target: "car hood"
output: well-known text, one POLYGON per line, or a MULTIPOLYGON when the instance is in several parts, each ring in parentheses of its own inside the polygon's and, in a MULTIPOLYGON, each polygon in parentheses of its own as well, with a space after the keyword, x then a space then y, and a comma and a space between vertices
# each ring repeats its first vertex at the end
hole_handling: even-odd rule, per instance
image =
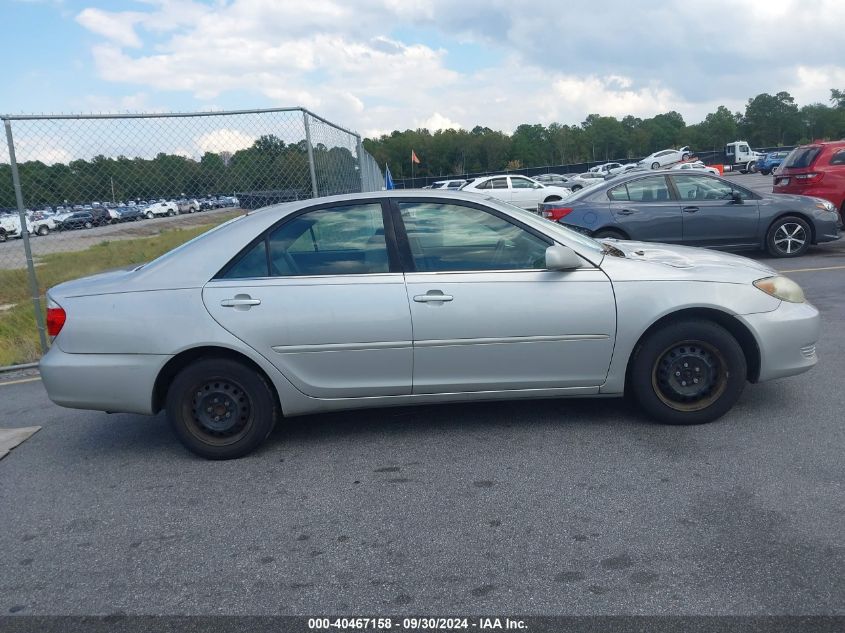
POLYGON ((683 278, 704 281, 717 281, 733 283, 746 283, 769 276, 778 275, 777 271, 763 263, 744 257, 708 249, 647 242, 612 240, 601 240, 619 249, 625 254, 625 258, 608 258, 604 260, 622 260, 629 263, 630 273, 637 276, 648 275, 652 278, 683 278))

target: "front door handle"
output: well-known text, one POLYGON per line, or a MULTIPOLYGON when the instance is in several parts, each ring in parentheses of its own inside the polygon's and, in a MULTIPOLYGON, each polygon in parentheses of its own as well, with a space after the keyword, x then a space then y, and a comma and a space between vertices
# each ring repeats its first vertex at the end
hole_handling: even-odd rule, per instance
POLYGON ((700 207, 694 206, 688 206, 682 208, 682 211, 686 213, 694 213, 698 211, 700 207))
POLYGON ((620 215, 631 215, 636 212, 630 209, 622 209, 617 213, 620 215))
POLYGON ((222 307, 232 307, 238 310, 247 310, 254 306, 261 304, 261 300, 253 298, 247 294, 237 294, 234 298, 224 299, 219 302, 222 307))
POLYGON ((413 297, 413 301, 422 303, 429 302, 449 302, 455 298, 451 295, 447 295, 439 290, 432 290, 423 295, 417 295, 413 297))

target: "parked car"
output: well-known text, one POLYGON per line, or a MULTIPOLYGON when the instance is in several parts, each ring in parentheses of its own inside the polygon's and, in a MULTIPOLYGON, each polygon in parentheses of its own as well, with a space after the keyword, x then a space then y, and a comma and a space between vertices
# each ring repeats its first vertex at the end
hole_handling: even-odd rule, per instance
POLYGON ((436 181, 432 184, 430 188, 433 189, 460 190, 459 189, 468 182, 464 179, 452 179, 450 180, 446 180, 436 181))
POLYGON ((176 202, 177 208, 178 213, 182 214, 185 213, 192 213, 196 212, 200 210, 200 204, 198 200, 194 199, 181 199, 176 202))
POLYGON ((121 206, 116 209, 118 216, 118 221, 122 222, 131 221, 137 221, 145 218, 144 210, 136 206, 121 206))
POLYGON ((545 185, 525 176, 508 176, 503 175, 478 178, 463 187, 461 191, 479 193, 505 201, 519 207, 531 210, 537 210, 537 205, 541 202, 548 202, 560 200, 567 197, 572 193, 570 189, 563 187, 545 185))
POLYGON ((650 169, 657 169, 680 161, 689 159, 692 154, 689 147, 687 146, 678 149, 668 149, 655 152, 636 163, 640 166, 652 167, 650 169))
POLYGON ((720 248, 733 250, 765 249, 774 257, 792 257, 804 254, 810 245, 839 239, 838 216, 832 204, 819 198, 787 195, 758 194, 727 180, 704 173, 683 173, 672 169, 658 172, 633 173, 618 177, 597 187, 578 192, 561 204, 541 205, 541 213, 549 219, 560 222, 597 238, 629 239, 720 248))
POLYGON ((95 225, 95 219, 91 212, 87 211, 76 211, 62 216, 62 219, 55 218, 56 229, 61 230, 78 229, 82 228, 89 229, 95 225))
POLYGON ((10 238, 21 236, 21 225, 19 216, 15 213, 6 213, 1 215, 0 216, 0 242, 5 242, 10 238))
POLYGON ((532 179, 545 185, 561 186, 569 188, 567 185, 569 178, 565 175, 550 173, 533 176, 532 179))
POLYGON ((41 236, 46 236, 52 231, 56 230, 57 227, 54 214, 46 215, 42 212, 38 212, 33 214, 27 219, 28 227, 30 234, 41 236))
POLYGON ((175 202, 169 201, 162 201, 149 204, 145 209, 144 214, 147 219, 151 219, 155 217, 170 216, 175 216, 178 212, 178 208, 175 202))
POLYGON ((765 176, 773 173, 777 167, 781 165, 783 161, 789 153, 789 151, 777 151, 768 153, 762 158, 756 161, 755 166, 757 171, 765 176))
POLYGON ((599 174, 603 176, 613 175, 622 171, 623 167, 622 163, 614 162, 610 162, 597 166, 593 167, 589 169, 590 172, 599 174))
POLYGON ((356 194, 287 203, 229 221, 147 265, 64 283, 47 291, 47 325, 53 343, 39 365, 48 396, 60 406, 151 415, 164 408, 177 437, 193 452, 213 460, 240 457, 259 447, 282 417, 337 410, 423 403, 585 396, 633 396, 652 418, 670 424, 699 424, 719 418, 735 404, 746 383, 800 374, 815 365, 820 318, 797 284, 764 264, 732 255, 676 246, 599 242, 487 196, 414 190, 356 194))
POLYGON ((713 167, 706 166, 702 161, 694 161, 690 162, 680 163, 672 166, 670 169, 684 171, 701 171, 713 174, 713 175, 720 176, 719 170, 713 167))
POLYGON ((815 143, 799 147, 791 151, 779 168, 775 177, 773 191, 777 193, 798 194, 822 198, 831 202, 839 211, 845 221, 845 141, 815 143))

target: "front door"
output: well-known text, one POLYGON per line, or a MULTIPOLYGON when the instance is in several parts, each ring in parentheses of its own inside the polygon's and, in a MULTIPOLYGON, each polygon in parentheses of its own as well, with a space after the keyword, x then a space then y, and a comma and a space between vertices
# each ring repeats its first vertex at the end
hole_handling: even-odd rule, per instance
POLYGON ((203 297, 207 309, 219 324, 272 362, 302 393, 319 398, 401 395, 410 394, 412 363, 411 322, 405 283, 396 258, 388 252, 382 206, 379 202, 313 208, 289 218, 266 232, 204 288, 203 297))
POLYGON ((538 204, 538 188, 535 182, 526 178, 518 176, 510 176, 511 192, 511 203, 522 208, 536 211, 538 204))
POLYGON ((743 246, 756 245, 759 241, 757 236, 759 213, 757 202, 749 192, 721 179, 709 175, 699 174, 685 174, 671 177, 676 188, 682 213, 683 233, 683 240, 686 244, 708 247, 743 246), (734 198, 735 191, 738 195, 739 200, 734 198))
POLYGON ((615 332, 615 303, 610 282, 602 271, 585 262, 582 269, 564 272, 545 270, 545 250, 554 241, 524 226, 502 212, 479 204, 420 201, 397 201, 395 220, 401 243, 407 243, 406 283, 411 308, 414 338, 413 394, 419 394, 600 386, 605 380, 612 352, 615 332))

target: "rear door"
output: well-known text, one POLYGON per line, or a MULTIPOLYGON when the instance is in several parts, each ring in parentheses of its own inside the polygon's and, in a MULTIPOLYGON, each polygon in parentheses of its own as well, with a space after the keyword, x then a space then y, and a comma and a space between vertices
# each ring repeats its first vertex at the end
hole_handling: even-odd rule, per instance
POLYGON ((302 392, 316 398, 343 398, 410 394, 412 365, 411 320, 405 284, 382 207, 379 201, 313 207, 288 217, 258 238, 203 288, 204 305, 219 324, 268 359, 302 392))
POLYGON ((631 239, 636 240, 676 243, 682 242, 682 227, 681 210, 664 174, 648 176, 628 181, 609 190, 610 208, 616 225, 624 231, 631 239))
POLYGON ((670 178, 677 193, 682 213, 683 243, 700 246, 747 246, 759 244, 758 232, 759 210, 756 198, 748 191, 719 178, 704 174, 672 174, 670 178), (739 196, 740 202, 734 199, 734 192, 739 196))

